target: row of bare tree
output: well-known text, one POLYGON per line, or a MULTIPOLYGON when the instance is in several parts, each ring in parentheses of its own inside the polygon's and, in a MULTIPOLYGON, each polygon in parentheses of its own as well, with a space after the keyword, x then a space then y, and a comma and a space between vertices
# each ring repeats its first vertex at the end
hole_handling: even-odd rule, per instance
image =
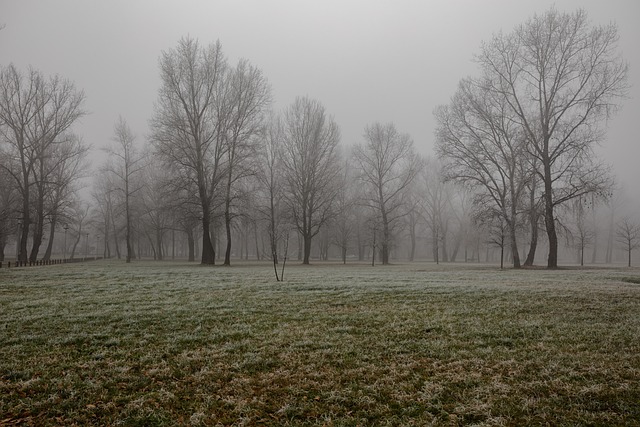
POLYGON ((25 74, 12 65, 0 68, 0 200, 0 257, 4 257, 4 248, 10 228, 17 229, 19 236, 18 259, 23 262, 34 261, 38 258, 45 235, 45 229, 49 230, 48 242, 43 259, 48 260, 51 256, 56 225, 65 221, 74 200, 77 180, 86 168, 85 160, 88 148, 72 130, 73 124, 85 114, 83 107, 85 97, 83 92, 76 89, 73 83, 58 76, 48 78, 38 71, 30 68, 25 74), (29 240, 32 246, 29 251, 28 244, 29 240))
MULTIPOLYGON (((549 251, 547 266, 557 268, 559 235, 569 236, 584 258, 584 247, 596 245, 595 227, 586 227, 585 214, 611 195, 613 183, 609 170, 593 156, 593 146, 603 138, 604 123, 628 89, 626 64, 618 55, 616 26, 592 27, 583 11, 565 15, 552 9, 506 34, 496 35, 479 53, 480 77, 463 79, 450 103, 435 110, 438 162, 417 155, 411 137, 389 124, 373 123, 364 129, 363 142, 347 149, 340 146, 340 129, 319 101, 301 96, 281 112, 271 111, 271 89, 262 72, 244 59, 230 65, 219 42, 204 46, 192 38, 181 39, 175 48, 162 52, 159 62, 161 80, 147 144, 139 145, 124 117, 117 120, 107 159, 95 175, 91 203, 77 199, 77 182, 85 170, 87 148, 71 129, 83 114, 84 94, 67 81, 31 70, 24 75, 13 66, 3 67, 0 76, 0 155, 0 256, 11 228, 19 234, 18 258, 24 260, 37 258, 46 229, 50 233, 44 259, 50 258, 55 233, 62 223, 65 233, 71 225, 74 249, 84 233, 88 247, 88 230, 102 239, 104 256, 111 256, 111 250, 128 262, 149 248, 157 260, 166 256, 168 233, 186 236, 190 261, 200 252, 201 264, 215 264, 217 243, 224 242, 224 265, 230 265, 234 239, 254 233, 257 256, 259 235, 266 236, 274 267, 287 253, 289 238, 295 237, 302 262, 309 263, 313 239, 319 239, 321 256, 325 258, 330 243, 339 248, 344 261, 350 248, 356 248, 361 260, 365 245, 387 265, 401 235, 409 237, 408 259, 413 259, 419 234, 429 234, 434 261, 455 259, 460 248, 470 246, 479 260, 479 242, 490 242, 510 254, 515 268, 521 265, 518 241, 529 239, 525 266, 534 264, 539 230, 545 230, 549 251)), ((625 220, 618 225, 617 236, 629 252, 637 246, 640 234, 634 221, 625 220)))

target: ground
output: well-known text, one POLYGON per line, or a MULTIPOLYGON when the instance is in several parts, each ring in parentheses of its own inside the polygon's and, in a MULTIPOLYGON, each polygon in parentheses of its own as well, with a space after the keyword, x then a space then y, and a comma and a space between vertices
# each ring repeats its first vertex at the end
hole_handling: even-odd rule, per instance
POLYGON ((0 270, 0 425, 315 425, 338 426, 377 425, 640 425, 640 284, 640 270, 622 268, 501 271, 494 267, 461 264, 438 266, 424 263, 384 266, 321 264, 309 266, 287 265, 284 282, 276 282, 269 263, 214 267, 180 263, 99 261, 91 263, 0 270))

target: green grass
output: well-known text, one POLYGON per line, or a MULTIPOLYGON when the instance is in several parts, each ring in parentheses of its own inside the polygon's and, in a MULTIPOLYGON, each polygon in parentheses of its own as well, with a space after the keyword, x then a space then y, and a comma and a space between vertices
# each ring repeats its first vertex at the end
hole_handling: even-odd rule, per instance
POLYGON ((501 271, 481 266, 412 264, 383 267, 332 264, 287 267, 284 283, 275 282, 269 264, 214 268, 174 263, 98 263, 0 270, 0 425, 112 425, 135 426, 194 425, 323 425, 332 426, 393 425, 640 425, 640 286, 632 280, 640 271, 627 269, 501 271))

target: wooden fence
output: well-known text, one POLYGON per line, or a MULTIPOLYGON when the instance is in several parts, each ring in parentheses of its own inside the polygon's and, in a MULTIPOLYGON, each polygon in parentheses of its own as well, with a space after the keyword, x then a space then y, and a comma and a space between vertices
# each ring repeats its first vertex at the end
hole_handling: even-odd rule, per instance
POLYGON ((82 257, 84 258, 62 259, 57 259, 30 261, 25 262, 19 261, 13 261, 15 262, 7 261, 4 262, 0 261, 0 268, 32 267, 41 266, 48 266, 62 264, 75 263, 87 261, 93 261, 103 259, 100 257, 82 257))

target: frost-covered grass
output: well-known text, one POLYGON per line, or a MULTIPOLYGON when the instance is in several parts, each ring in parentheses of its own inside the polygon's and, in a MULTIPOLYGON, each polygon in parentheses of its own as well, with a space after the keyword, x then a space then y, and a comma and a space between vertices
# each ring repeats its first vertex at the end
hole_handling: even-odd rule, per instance
POLYGON ((275 282, 269 264, 241 264, 230 268, 168 263, 94 263, 0 270, 0 425, 321 425, 543 425, 640 425, 640 284, 640 270, 620 269, 501 271, 480 266, 412 264, 383 267, 330 264, 287 267, 284 284, 275 282))

